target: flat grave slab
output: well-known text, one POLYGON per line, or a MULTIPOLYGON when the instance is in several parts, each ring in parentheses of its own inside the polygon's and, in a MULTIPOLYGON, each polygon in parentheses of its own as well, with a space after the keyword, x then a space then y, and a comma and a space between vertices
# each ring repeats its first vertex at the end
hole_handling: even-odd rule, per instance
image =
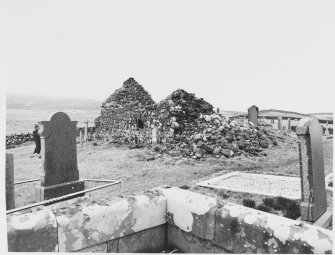
POLYGON ((195 184, 198 186, 207 187, 216 189, 233 191, 238 192, 249 193, 262 195, 275 197, 280 196, 285 197, 289 199, 297 200, 301 199, 301 185, 299 177, 291 177, 271 175, 257 174, 253 174, 237 172, 227 174, 195 184))

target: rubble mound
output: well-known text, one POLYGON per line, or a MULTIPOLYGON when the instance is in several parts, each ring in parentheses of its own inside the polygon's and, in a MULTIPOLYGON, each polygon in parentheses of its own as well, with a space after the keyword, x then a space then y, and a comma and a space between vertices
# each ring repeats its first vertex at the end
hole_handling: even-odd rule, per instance
MULTIPOLYGON (((153 148, 156 151, 162 153, 167 153, 173 156, 177 156, 190 157, 198 159, 208 156, 212 156, 229 158, 235 155, 247 154, 248 155, 256 156, 267 155, 263 151, 273 145, 277 145, 275 134, 270 132, 267 128, 255 126, 251 123, 245 124, 240 124, 235 121, 231 121, 227 118, 218 114, 214 113, 209 115, 205 115, 201 114, 200 117, 196 119, 192 122, 188 122, 184 129, 180 130, 173 135, 173 139, 169 139, 165 146, 159 145, 153 148)), ((177 124, 172 124, 172 128, 177 124)))
POLYGON ((196 122, 201 114, 210 114, 214 113, 213 106, 201 98, 201 99, 196 98, 194 94, 187 93, 186 91, 180 89, 175 91, 165 99, 158 103, 155 116, 155 126, 158 126, 160 131, 161 137, 163 143, 173 143, 176 137, 177 136, 185 131, 192 130, 196 127, 196 122))

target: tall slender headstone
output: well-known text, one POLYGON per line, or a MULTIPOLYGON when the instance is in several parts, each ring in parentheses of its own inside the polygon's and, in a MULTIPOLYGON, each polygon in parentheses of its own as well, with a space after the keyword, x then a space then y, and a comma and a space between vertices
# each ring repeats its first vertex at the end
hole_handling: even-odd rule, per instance
POLYGON ((314 222, 327 210, 327 201, 325 183, 324 162, 323 153, 322 134, 321 127, 317 119, 313 118, 302 118, 297 127, 296 132, 298 137, 300 168, 301 184, 302 200, 300 205, 301 213, 301 219, 305 221, 314 222))
POLYGON ((254 105, 248 108, 248 121, 253 123, 253 124, 257 126, 258 124, 258 107, 254 105))
POLYGON ((282 118, 280 115, 278 118, 278 130, 282 130, 283 129, 282 122, 282 118))
POLYGON ((89 142, 88 141, 88 121, 86 121, 85 124, 85 133, 84 135, 85 143, 89 142))
POLYGON ((50 121, 43 121, 39 123, 41 126, 41 144, 42 168, 40 186, 36 187, 36 200, 41 201, 57 197, 84 190, 84 181, 79 180, 79 171, 77 165, 77 150, 76 141, 77 129, 76 127, 77 121, 71 121, 67 114, 62 112, 57 112, 51 117, 50 121))
POLYGON ((83 133, 81 128, 80 130, 80 147, 82 148, 83 137, 83 133))
POLYGON ((15 207, 15 202, 14 183, 14 163, 13 154, 10 154, 6 153, 6 197, 6 210, 14 209, 15 207))
POLYGON ((218 107, 217 109, 217 113, 220 113, 220 109, 218 107))
POLYGON ((287 120, 287 128, 288 132, 291 132, 291 120, 289 117, 287 120))

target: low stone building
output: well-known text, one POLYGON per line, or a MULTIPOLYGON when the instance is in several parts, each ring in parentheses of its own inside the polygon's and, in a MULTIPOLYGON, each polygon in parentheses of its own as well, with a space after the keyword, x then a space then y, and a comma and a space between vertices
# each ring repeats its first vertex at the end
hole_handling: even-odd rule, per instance
POLYGON ((120 89, 116 90, 103 104, 101 108, 101 115, 95 121, 96 131, 96 137, 105 139, 110 142, 114 143, 136 145, 152 143, 152 136, 153 128, 158 131, 159 135, 154 136, 158 143, 163 145, 156 149, 161 153, 167 153, 174 156, 201 158, 208 154, 218 157, 229 157, 246 153, 257 156, 265 149, 276 142, 273 136, 268 132, 252 125, 246 124, 240 124, 214 112, 212 105, 201 98, 197 98, 194 94, 189 93, 181 89, 175 91, 165 99, 157 104, 154 102, 148 92, 132 78, 129 78, 120 89))

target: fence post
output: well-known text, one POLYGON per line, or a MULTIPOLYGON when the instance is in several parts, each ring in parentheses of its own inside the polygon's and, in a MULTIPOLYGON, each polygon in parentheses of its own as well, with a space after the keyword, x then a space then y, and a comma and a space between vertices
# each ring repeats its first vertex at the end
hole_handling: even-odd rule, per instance
POLYGON ((14 209, 15 207, 15 201, 14 182, 14 161, 13 154, 10 154, 6 153, 6 210, 14 209))

